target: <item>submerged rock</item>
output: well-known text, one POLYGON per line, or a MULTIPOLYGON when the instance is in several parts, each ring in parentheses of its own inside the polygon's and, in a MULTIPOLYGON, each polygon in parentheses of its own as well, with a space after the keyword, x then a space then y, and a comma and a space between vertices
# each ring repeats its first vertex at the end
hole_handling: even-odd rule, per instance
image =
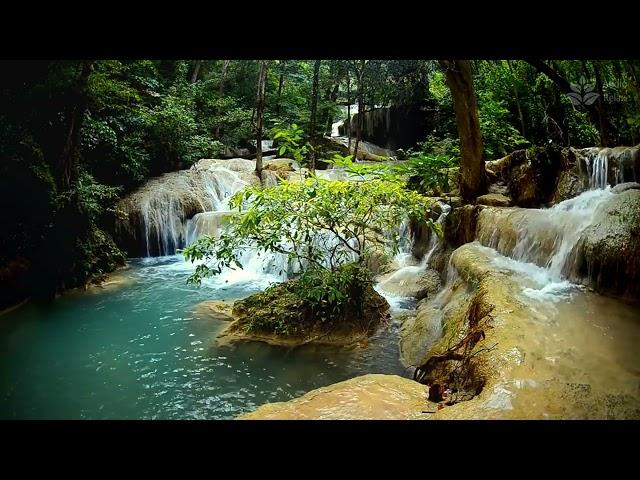
POLYGON ((368 374, 311 391, 299 398, 286 402, 270 403, 262 406, 252 412, 239 416, 239 420, 284 419, 328 420, 400 420, 423 419, 428 418, 425 387, 414 381, 394 375, 368 374))
POLYGON ((127 273, 128 266, 107 274, 98 282, 85 285, 83 289, 89 292, 96 293, 107 291, 112 291, 127 286, 129 286, 135 283, 134 277, 127 273))
POLYGON ((624 192, 628 190, 636 190, 640 189, 640 184, 635 182, 626 182, 617 185, 612 188, 611 191, 613 193, 620 193, 624 192))
POLYGON ((233 312, 234 301, 213 300, 202 302, 195 306, 194 312, 195 316, 202 319, 210 319, 229 322, 228 321, 234 321, 233 312))

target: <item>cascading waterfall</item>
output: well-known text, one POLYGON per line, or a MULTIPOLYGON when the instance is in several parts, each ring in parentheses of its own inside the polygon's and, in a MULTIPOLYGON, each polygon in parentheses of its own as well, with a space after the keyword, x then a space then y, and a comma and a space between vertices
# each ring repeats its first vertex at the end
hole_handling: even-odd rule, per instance
POLYGON ((586 168, 586 173, 590 189, 602 189, 609 185, 614 186, 617 184, 631 181, 635 182, 638 180, 636 171, 640 164, 640 146, 630 147, 600 148, 595 147, 582 149, 576 151, 579 158, 586 168))
POLYGON ((248 186, 248 182, 242 179, 238 173, 221 166, 213 166, 208 169, 204 184, 204 188, 207 194, 207 200, 210 204, 207 210, 216 211, 229 211, 229 200, 232 195, 248 186))
MULTIPOLYGON (((331 137, 339 137, 340 135, 339 129, 343 126, 346 118, 349 112, 349 109, 344 105, 340 107, 341 116, 345 117, 337 122, 332 123, 331 137)), ((357 103, 350 106, 350 112, 352 116, 358 113, 358 105, 357 103)))
MULTIPOLYGON (((431 234, 427 250, 421 261, 414 257, 411 252, 412 240, 410 235, 409 222, 407 218, 401 225, 399 230, 400 240, 398 252, 394 259, 399 268, 394 272, 383 277, 376 288, 378 292, 387 298, 392 303, 403 300, 402 295, 399 295, 399 291, 403 290, 405 286, 426 272, 433 254, 442 243, 442 240, 434 233, 431 234)), ((448 204, 440 203, 441 212, 435 223, 439 225, 443 224, 451 209, 448 204)))
MULTIPOLYGON (((412 242, 410 231, 410 222, 406 218, 401 225, 399 230, 400 238, 399 248, 395 258, 396 261, 400 267, 413 269, 417 268, 421 271, 426 270, 433 255, 442 242, 440 238, 435 234, 431 233, 425 254, 419 264, 415 266, 416 259, 411 252, 412 242)), ((435 224, 442 226, 451 209, 449 204, 438 202, 441 212, 435 224)))
MULTIPOLYGON (((589 187, 592 189, 603 189, 607 186, 608 168, 608 156, 603 152, 599 152, 593 160, 593 163, 589 157, 585 159, 587 167, 587 171, 589 172, 589 187)), ((623 169, 620 169, 616 177, 616 181, 619 177, 624 178, 623 169)))
POLYGON ((548 209, 509 209, 488 207, 482 210, 479 216, 477 230, 477 239, 483 244, 516 261, 532 263, 547 270, 552 279, 560 280, 569 274, 573 266, 573 253, 582 233, 594 220, 597 207, 613 195, 609 188, 587 191, 576 197, 562 202, 548 209))
POLYGON ((572 285, 568 279, 580 279, 580 243, 583 232, 596 220, 599 208, 613 197, 612 186, 635 178, 635 164, 638 159, 638 148, 618 147, 613 149, 582 149, 579 157, 584 161, 590 189, 575 197, 564 201, 546 209, 530 209, 485 207, 479 214, 476 235, 479 242, 503 255, 495 258, 494 263, 524 275, 533 280, 540 288, 526 288, 524 294, 548 300, 563 298, 563 293, 572 285))
POLYGON ((172 254, 178 248, 184 244, 184 210, 179 200, 172 196, 166 195, 162 195, 157 197, 151 198, 146 201, 141 205, 142 220, 142 227, 145 235, 146 255, 148 257, 152 255, 152 249, 155 245, 155 250, 160 256, 172 254))
POLYGON ((118 228, 130 231, 134 229, 136 237, 141 236, 142 252, 146 257, 175 255, 176 251, 192 243, 204 234, 216 234, 219 227, 219 220, 229 213, 229 201, 232 195, 248 186, 252 180, 254 162, 248 160, 236 159, 227 161, 222 166, 218 161, 204 160, 190 170, 171 173, 150 182, 123 202, 120 208, 129 213, 129 221, 119 223, 118 228))

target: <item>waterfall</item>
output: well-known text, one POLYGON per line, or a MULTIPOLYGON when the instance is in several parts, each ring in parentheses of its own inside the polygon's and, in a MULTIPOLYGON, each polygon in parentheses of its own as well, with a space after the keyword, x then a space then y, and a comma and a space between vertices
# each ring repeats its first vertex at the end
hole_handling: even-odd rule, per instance
MULTIPOLYGON (((400 240, 399 248, 394 260, 399 268, 395 271, 383 276, 377 286, 376 290, 386 298, 393 305, 406 299, 407 296, 411 296, 412 285, 419 280, 421 275, 427 272, 431 258, 436 250, 442 245, 442 241, 435 233, 431 233, 426 253, 420 260, 414 257, 411 252, 412 242, 409 229, 409 220, 405 219, 399 228, 400 240)), ((441 208, 441 212, 435 224, 443 225, 444 221, 452 208, 447 204, 439 203, 441 208)))
MULTIPOLYGON (((340 135, 339 129, 344 125, 348 112, 348 108, 344 105, 340 107, 340 115, 344 118, 336 122, 332 123, 331 133, 331 137, 339 137, 340 135)), ((358 105, 357 103, 350 106, 350 112, 352 116, 358 112, 358 105)))
MULTIPOLYGON (((398 251, 394 259, 400 267, 417 267, 424 271, 428 267, 431 259, 437 248, 441 246, 442 241, 435 233, 431 233, 425 254, 417 266, 416 263, 417 259, 411 254, 413 241, 410 234, 410 224, 409 219, 405 219, 402 223, 399 229, 399 235, 400 239, 398 251)), ((438 202, 441 212, 435 223, 438 225, 443 226, 445 219, 451 210, 451 206, 445 203, 438 202)))
POLYGON ((589 187, 591 189, 603 189, 608 185, 614 186, 618 184, 631 181, 635 182, 638 180, 636 172, 640 165, 640 145, 633 147, 600 148, 595 147, 576 150, 580 162, 579 166, 579 170, 587 176, 589 187), (587 168, 582 169, 582 165, 587 168))
MULTIPOLYGON (((591 168, 590 182, 589 185, 591 189, 603 189, 607 186, 608 168, 608 156, 603 152, 599 152, 595 158, 591 167, 589 160, 587 158, 587 166, 591 168)), ((618 179, 618 175, 616 175, 616 180, 618 179)))
POLYGON ((559 280, 565 277, 573 269, 574 252, 582 233, 594 220, 597 207, 613 195, 608 188, 587 191, 574 198, 562 202, 548 209, 527 209, 486 207, 479 214, 477 229, 477 239, 483 244, 516 261, 532 263, 547 270, 552 278, 559 280))
POLYGON ((239 191, 243 190, 249 183, 241 178, 239 174, 222 166, 214 165, 208 169, 205 176, 204 187, 207 197, 205 200, 209 203, 207 211, 229 211, 229 200, 232 195, 239 191))
POLYGON ((588 226, 594 222, 598 207, 614 195, 610 186, 636 179, 635 169, 640 161, 639 146, 635 147, 591 148, 577 150, 580 171, 588 178, 589 189, 576 197, 563 201, 548 209, 530 209, 486 207, 480 212, 477 228, 477 239, 484 245, 492 248, 516 261, 534 264, 545 270, 549 277, 555 281, 562 281, 566 278, 576 276, 577 248, 582 234, 588 226))
POLYGON ((130 242, 131 252, 148 257, 174 255, 178 249, 184 248, 205 233, 205 219, 214 217, 196 216, 201 213, 228 212, 230 199, 233 194, 258 181, 254 173, 255 161, 242 159, 218 160, 203 159, 199 161, 191 169, 168 173, 149 181, 118 204, 118 209, 126 214, 116 223, 117 231, 125 241, 130 242))

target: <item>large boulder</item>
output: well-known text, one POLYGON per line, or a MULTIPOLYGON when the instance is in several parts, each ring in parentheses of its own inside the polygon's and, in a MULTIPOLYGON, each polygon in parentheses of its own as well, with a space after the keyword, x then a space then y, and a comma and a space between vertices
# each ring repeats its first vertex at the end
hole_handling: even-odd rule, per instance
POLYGON ((626 183, 621 183, 613 187, 611 190, 612 193, 620 193, 624 192, 628 190, 639 190, 640 188, 640 184, 636 182, 624 182, 626 183))
POLYGON ((238 417, 241 420, 276 420, 293 419, 316 420, 404 420, 428 418, 430 412, 425 411, 427 404, 424 386, 411 380, 394 375, 368 374, 314 390, 296 399, 286 402, 271 403, 263 405, 256 410, 238 417))
POLYGON ((616 295, 620 295, 633 299, 640 299, 640 190, 629 189, 618 194, 599 206, 593 223, 585 229, 581 237, 579 247, 579 268, 575 271, 579 279, 587 279, 588 283, 601 292, 616 295))
POLYGON ((414 266, 404 267, 394 272, 389 273, 381 277, 379 281, 379 286, 386 292, 405 297, 413 297, 420 300, 421 299, 435 295, 441 286, 441 281, 440 276, 437 271, 430 269, 425 271, 423 266, 414 266))
POLYGON ((552 198, 558 175, 563 165, 561 149, 553 147, 535 148, 513 152, 510 156, 510 171, 506 179, 512 197, 516 205, 524 207, 537 207, 550 202, 552 198))
POLYGON ((477 203, 479 204, 488 206, 507 207, 511 206, 513 204, 512 200, 508 196, 498 193, 490 193, 477 197, 477 203))
POLYGON ((494 250, 472 242, 459 248, 452 255, 452 265, 456 273, 450 276, 447 286, 436 298, 420 303, 416 318, 402 324, 400 345, 403 363, 418 367, 413 378, 429 386, 429 399, 439 404, 430 419, 569 419, 640 418, 640 401, 634 393, 633 371, 638 368, 634 339, 639 327, 628 320, 638 313, 637 308, 601 296, 576 291, 571 300, 553 304, 539 296, 548 286, 545 282, 522 274, 516 269, 507 268, 494 250), (607 327, 608 335, 602 336, 603 325, 607 327))
MULTIPOLYGON (((538 207, 572 198, 586 190, 589 184, 582 154, 575 150, 568 148, 560 148, 555 145, 545 147, 534 147, 524 150, 518 150, 500 159, 486 162, 487 173, 491 183, 490 192, 495 191, 494 185, 506 185, 508 192, 499 191, 511 198, 514 205, 522 207, 538 207)), ((509 206, 492 203, 493 206, 509 206)))
POLYGON ((271 170, 278 172, 292 172, 299 168, 299 166, 295 160, 288 158, 276 158, 264 162, 264 169, 271 170))

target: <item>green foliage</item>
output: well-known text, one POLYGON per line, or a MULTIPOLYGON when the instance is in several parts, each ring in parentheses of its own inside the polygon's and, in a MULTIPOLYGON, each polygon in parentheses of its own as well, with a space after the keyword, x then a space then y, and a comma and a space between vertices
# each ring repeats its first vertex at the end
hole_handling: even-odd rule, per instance
POLYGON ((107 273, 111 272, 118 267, 124 265, 126 259, 123 252, 119 249, 109 234, 100 228, 93 226, 88 232, 86 236, 77 242, 77 255, 78 267, 75 272, 77 279, 75 283, 79 285, 89 282, 97 282, 102 281, 107 273))
POLYGON ((243 249, 253 246, 260 252, 283 254, 292 265, 299 265, 301 272, 299 280, 302 289, 299 293, 328 315, 348 297, 347 285, 359 271, 343 266, 354 261, 361 264, 370 247, 375 245, 396 252, 398 243, 397 227, 402 218, 408 216, 424 221, 437 230, 437 226, 429 219, 431 203, 427 198, 405 188, 401 180, 329 181, 314 177, 302 182, 283 182, 276 187, 264 188, 250 187, 231 198, 232 207, 244 212, 240 215, 232 218, 226 230, 218 238, 206 237, 183 250, 184 257, 192 261, 205 259, 188 281, 199 284, 204 277, 221 273, 223 268, 241 268, 240 255, 243 249))
POLYGON ((447 103, 451 104, 452 100, 450 91, 446 83, 445 76, 442 71, 436 71, 431 74, 429 85, 429 91, 432 96, 440 103, 447 103))
POLYGON ((81 171, 76 189, 70 192, 65 192, 65 196, 73 195, 77 196, 80 211, 86 215, 90 222, 96 222, 105 211, 108 211, 118 198, 121 191, 121 187, 114 187, 101 184, 95 181, 92 175, 85 171, 81 171))
MULTIPOLYGON (((414 192, 405 189, 402 181, 368 180, 359 182, 333 181, 313 177, 301 182, 283 182, 277 186, 268 188, 250 187, 232 197, 230 204, 234 209, 245 210, 243 214, 232 218, 228 230, 216 239, 208 237, 184 250, 184 255, 191 260, 204 259, 215 262, 213 267, 204 265, 191 280, 198 283, 204 275, 221 273, 222 268, 239 265, 239 253, 245 246, 252 245, 262 251, 285 254, 305 267, 311 265, 332 270, 354 257, 359 260, 370 242, 386 244, 386 240, 370 236, 371 229, 393 230, 403 216, 409 215, 418 219, 428 219, 430 200, 414 192)), ((391 243, 395 249, 397 237, 391 243)))
POLYGON ((496 99, 491 91, 478 91, 478 98, 479 120, 482 135, 485 158, 489 160, 499 158, 516 149, 526 146, 528 142, 524 139, 516 128, 510 122, 510 113, 505 106, 504 102, 496 99))
POLYGON ((386 163, 358 163, 353 160, 353 155, 343 156, 336 152, 331 159, 325 160, 325 162, 339 168, 343 168, 350 178, 354 180, 366 180, 377 179, 377 180, 393 182, 401 181, 393 167, 386 163))
POLYGON ((105 274, 124 264, 125 258, 123 253, 115 244, 112 238, 103 228, 103 221, 106 215, 113 212, 113 206, 119 197, 120 187, 112 187, 98 183, 89 172, 82 170, 76 183, 73 188, 58 195, 57 202, 61 218, 77 218, 74 228, 77 238, 72 237, 68 240, 75 241, 75 268, 70 273, 67 281, 73 286, 79 286, 88 282, 102 280, 105 274))
POLYGON ((304 143, 304 131, 294 123, 287 127, 275 126, 272 130, 272 134, 274 141, 278 147, 278 155, 282 157, 285 156, 293 159, 300 165, 305 165, 309 162, 307 157, 313 148, 309 143, 304 143))
POLYGON ((451 187, 449 180, 449 169, 456 166, 456 160, 452 157, 448 157, 443 155, 431 156, 422 153, 411 156, 407 162, 399 164, 394 167, 396 174, 405 175, 409 177, 408 186, 421 193, 435 192, 448 192, 451 187))
POLYGON ((436 156, 454 157, 459 158, 460 156, 460 149, 458 137, 451 137, 447 136, 443 138, 439 138, 435 135, 429 135, 424 142, 419 145, 420 150, 426 154, 436 156))
MULTIPOLYGON (((66 286, 106 266, 86 267, 110 250, 99 232, 107 236, 112 224, 111 211, 114 202, 151 176, 186 167, 203 157, 219 157, 225 148, 249 147, 255 136, 256 61, 202 60, 199 76, 191 83, 195 60, 95 60, 87 85, 87 106, 81 131, 81 147, 74 164, 71 187, 62 192, 59 163, 68 135, 73 106, 77 104, 82 61, 8 62, 0 82, 0 157, 0 208, 6 225, 0 243, 0 254, 5 260, 21 256, 52 271, 49 281, 66 286), (81 262, 77 241, 90 246, 81 262), (17 200, 29 191, 29 201, 17 200), (75 237, 62 248, 65 237, 75 237), (59 264, 46 264, 58 256, 59 264)), ((317 131, 327 133, 339 106, 353 103, 361 92, 366 108, 375 105, 417 105, 428 109, 432 124, 422 144, 398 153, 398 158, 407 161, 404 167, 359 164, 348 157, 335 157, 328 162, 343 166, 354 179, 397 182, 399 176, 420 193, 446 189, 442 172, 447 159, 459 157, 458 137, 450 92, 438 62, 419 60, 329 60, 320 65, 317 131)), ((579 147, 600 143, 600 125, 596 102, 588 108, 571 104, 563 89, 526 61, 473 61, 472 65, 486 159, 496 158, 524 145, 568 144, 579 147)), ((313 60, 273 60, 266 86, 265 126, 275 126, 274 135, 284 154, 304 164, 310 152, 303 129, 308 133, 313 60)), ((581 76, 594 83, 596 71, 601 78, 610 145, 637 144, 640 134, 640 92, 637 81, 639 61, 573 61, 553 60, 545 63, 567 81, 575 84, 581 76)))

